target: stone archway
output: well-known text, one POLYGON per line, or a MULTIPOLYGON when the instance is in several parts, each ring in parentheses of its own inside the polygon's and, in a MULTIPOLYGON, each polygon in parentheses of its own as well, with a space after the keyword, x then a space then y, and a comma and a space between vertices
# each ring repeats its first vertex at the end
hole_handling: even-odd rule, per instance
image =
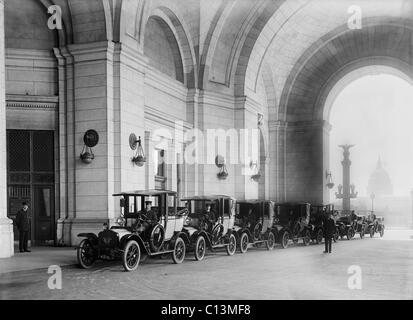
POLYGON ((286 141, 286 174, 289 178, 286 187, 287 200, 303 200, 313 202, 329 202, 329 193, 325 185, 325 172, 329 170, 329 132, 331 127, 328 121, 328 104, 331 100, 328 95, 339 82, 347 75, 361 68, 370 66, 381 65, 392 67, 410 75, 412 70, 411 51, 412 47, 410 40, 413 34, 410 22, 389 20, 382 18, 367 19, 362 30, 350 30, 345 26, 340 27, 323 37, 323 42, 315 44, 304 53, 295 65, 289 75, 282 93, 280 104, 280 118, 285 120, 287 124, 286 141))

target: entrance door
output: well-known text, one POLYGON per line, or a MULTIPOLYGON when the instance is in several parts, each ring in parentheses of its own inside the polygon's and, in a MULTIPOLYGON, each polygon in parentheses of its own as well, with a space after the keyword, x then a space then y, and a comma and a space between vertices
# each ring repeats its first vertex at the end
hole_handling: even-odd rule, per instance
POLYGON ((53 228, 54 228, 53 214, 54 210, 53 206, 54 202, 54 193, 53 195, 54 187, 52 186, 33 186, 33 209, 32 211, 34 215, 34 238, 38 241, 43 242, 49 241, 54 238, 53 236, 54 232, 53 228))
POLYGON ((54 131, 7 130, 7 151, 8 165, 7 169, 8 187, 8 216, 13 219, 20 208, 23 200, 29 204, 29 212, 32 218, 31 233, 30 240, 37 245, 53 243, 55 239, 54 187, 54 131))

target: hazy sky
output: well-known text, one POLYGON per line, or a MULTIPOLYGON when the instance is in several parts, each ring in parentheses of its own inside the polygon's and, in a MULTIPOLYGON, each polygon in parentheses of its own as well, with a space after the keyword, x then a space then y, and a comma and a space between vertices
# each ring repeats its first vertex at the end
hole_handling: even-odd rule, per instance
POLYGON ((349 84, 339 95, 335 101, 331 110, 330 121, 333 127, 330 136, 330 165, 334 181, 336 185, 333 191, 336 191, 336 186, 342 182, 342 149, 337 146, 341 144, 356 144, 351 150, 350 157, 352 161, 351 172, 351 179, 360 195, 366 195, 366 190, 370 174, 375 168, 380 154, 382 162, 392 181, 395 195, 408 195, 413 187, 413 88, 408 82, 396 76, 383 74, 381 75, 365 76, 349 84))

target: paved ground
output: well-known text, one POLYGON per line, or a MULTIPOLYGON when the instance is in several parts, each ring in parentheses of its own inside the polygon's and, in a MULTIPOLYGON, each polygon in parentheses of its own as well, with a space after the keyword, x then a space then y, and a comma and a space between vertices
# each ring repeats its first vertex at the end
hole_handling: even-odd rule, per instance
MULTIPOLYGON (((0 274, 0 299, 236 299, 413 299, 413 231, 388 231, 384 238, 343 240, 333 246, 333 253, 329 255, 323 254, 323 245, 313 245, 306 247, 299 245, 283 250, 278 248, 269 252, 264 250, 252 249, 245 255, 237 254, 229 258, 223 253, 208 255, 203 262, 195 262, 190 255, 182 265, 174 265, 170 258, 146 260, 135 273, 124 272, 120 263, 101 263, 91 270, 83 270, 73 266, 62 267, 62 289, 48 290, 47 282, 50 276, 45 269, 41 269, 0 274), (349 290, 348 285, 348 268, 353 265, 361 266, 362 275, 362 289, 349 290)), ((75 252, 71 251, 72 258, 75 259, 75 252)))

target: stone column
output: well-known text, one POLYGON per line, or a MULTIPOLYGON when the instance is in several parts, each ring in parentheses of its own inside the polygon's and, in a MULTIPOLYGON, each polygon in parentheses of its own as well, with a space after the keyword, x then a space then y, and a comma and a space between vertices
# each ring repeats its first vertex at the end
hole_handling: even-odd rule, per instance
POLYGON ((287 123, 283 121, 270 121, 268 127, 269 125, 269 152, 271 159, 269 166, 269 199, 279 202, 282 202, 286 200, 286 181, 285 176, 286 138, 287 123))
POLYGON ((7 176, 6 151, 6 112, 5 89, 5 45, 4 22, 4 0, 0 0, 0 258, 10 257, 14 255, 14 240, 12 220, 7 218, 7 181, 6 174, 7 176))
POLYGON ((412 203, 411 212, 411 226, 413 229, 413 188, 411 191, 411 199, 412 203))
POLYGON ((326 185, 326 177, 325 173, 328 168, 328 149, 326 146, 328 140, 329 124, 325 121, 304 121, 298 122, 288 123, 286 142, 286 201, 304 201, 320 204, 329 202, 328 191, 326 185))

